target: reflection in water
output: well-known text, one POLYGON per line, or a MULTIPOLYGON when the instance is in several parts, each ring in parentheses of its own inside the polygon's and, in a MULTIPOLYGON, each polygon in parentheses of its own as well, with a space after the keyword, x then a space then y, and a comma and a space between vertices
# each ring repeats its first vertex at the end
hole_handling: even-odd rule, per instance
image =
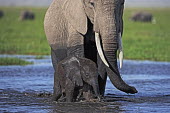
POLYGON ((114 88, 108 78, 107 82, 106 91, 106 95, 102 102, 98 103, 91 102, 67 103, 58 103, 51 101, 52 94, 53 88, 53 69, 51 63, 50 57, 46 56, 45 59, 35 59, 35 56, 16 56, 26 60, 35 62, 35 65, 19 66, 0 66, 0 112, 39 112, 43 113, 49 112, 60 113, 58 112, 79 113, 89 113, 93 112, 96 113, 100 112, 113 113, 113 110, 115 113, 142 112, 146 113, 151 112, 169 112, 170 100, 170 67, 170 63, 159 62, 141 61, 125 61, 124 64, 123 70, 121 70, 122 78, 129 84, 136 87, 139 92, 138 94, 132 95, 126 94, 114 88))

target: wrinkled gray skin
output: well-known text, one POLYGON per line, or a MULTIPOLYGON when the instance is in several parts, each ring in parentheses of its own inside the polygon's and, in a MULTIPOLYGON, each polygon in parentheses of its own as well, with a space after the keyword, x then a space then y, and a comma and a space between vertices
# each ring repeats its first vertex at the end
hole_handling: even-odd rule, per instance
MULTIPOLYGON (((51 48, 51 53, 53 65, 55 68, 55 64, 68 56, 76 55, 80 57, 85 57, 92 60, 96 63, 98 67, 99 79, 99 84, 100 94, 104 96, 107 75, 108 75, 113 85, 118 89, 127 93, 133 93, 131 94, 137 93, 137 90, 133 87, 126 84, 122 79, 118 70, 117 61, 118 37, 119 32, 123 33, 123 22, 122 18, 124 5, 124 0, 53 0, 53 1, 48 10, 45 16, 44 26, 47 39, 51 48), (99 33, 103 51, 105 57, 109 65, 109 68, 105 66, 98 55, 95 43, 95 32, 99 33)), ((58 82, 57 80, 53 82, 58 82)))
POLYGON ((88 59, 84 58, 76 57, 68 57, 58 63, 57 66, 57 70, 55 73, 55 80, 53 81, 60 81, 58 82, 54 82, 54 97, 53 99, 57 101, 61 96, 61 95, 66 96, 66 101, 68 102, 72 102, 79 98, 82 94, 83 92, 87 92, 85 88, 87 85, 91 86, 96 96, 97 96, 100 102, 100 96, 98 82, 98 76, 96 64, 92 61, 88 59))

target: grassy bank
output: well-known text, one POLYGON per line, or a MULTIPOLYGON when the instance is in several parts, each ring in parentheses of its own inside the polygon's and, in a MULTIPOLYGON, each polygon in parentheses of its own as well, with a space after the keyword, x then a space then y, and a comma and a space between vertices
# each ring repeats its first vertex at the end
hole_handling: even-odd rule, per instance
POLYGON ((125 10, 124 21, 125 19, 124 26, 124 34, 123 38, 125 54, 125 58, 128 59, 140 59, 145 60, 164 61, 170 61, 170 28, 169 30, 170 22, 169 24, 170 16, 170 8, 168 9, 127 9, 125 10), (135 22, 129 21, 129 18, 132 13, 140 10, 145 11, 152 13, 156 20, 156 24, 149 23, 145 23, 135 22))
POLYGON ((17 58, 0 58, 0 65, 25 65, 32 64, 34 63, 30 62, 17 58))
POLYGON ((5 15, 4 17, 0 19, 0 26, 1 24, 0 31, 0 54, 22 54, 41 55, 45 55, 49 54, 49 49, 43 28, 43 20, 45 13, 46 9, 38 8, 0 8, 0 9, 4 11, 5 15), (35 13, 35 20, 25 21, 20 21, 18 20, 21 11, 26 10, 24 9, 30 10, 35 13))
MULTIPOLYGON (((170 43, 169 45, 170 39, 170 29, 167 27, 170 26, 169 19, 170 21, 170 8, 168 9, 125 9, 124 18, 124 33, 123 38, 125 57, 127 59, 153 60, 158 61, 170 61, 170 43), (130 15, 137 10, 143 10, 148 11, 152 13, 156 19, 156 24, 147 23, 133 22, 129 20, 130 15)), ((50 54, 50 49, 47 43, 43 28, 43 21, 46 9, 47 8, 26 8, 34 12, 35 12, 35 20, 31 21, 18 21, 19 15, 21 11, 25 8, 7 8, 0 7, 0 9, 4 11, 5 15, 4 17, 0 19, 0 54, 25 54, 42 55, 46 55, 50 54)))

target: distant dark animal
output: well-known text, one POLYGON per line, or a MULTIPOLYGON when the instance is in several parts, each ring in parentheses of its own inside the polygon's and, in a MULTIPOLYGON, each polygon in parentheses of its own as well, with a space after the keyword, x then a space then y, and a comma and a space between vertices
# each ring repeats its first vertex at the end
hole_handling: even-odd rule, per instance
POLYGON ((136 13, 131 16, 131 20, 134 21, 147 22, 152 22, 153 18, 153 15, 151 13, 145 12, 138 12, 136 13))
MULTIPOLYGON (((68 57, 61 61, 57 64, 57 68, 55 73, 54 84, 54 100, 57 101, 62 95, 66 97, 66 101, 68 102, 72 102, 79 98, 82 95, 91 90, 87 90, 85 89, 89 89, 85 87, 91 87, 98 98, 100 102, 100 96, 98 82, 98 76, 96 64, 93 61, 86 58, 76 57, 72 56, 74 57, 68 57)), ((86 97, 85 99, 87 100, 86 97)))
POLYGON ((1 19, 4 15, 4 13, 1 9, 0 11, 0 17, 1 19))
POLYGON ((22 11, 20 15, 19 20, 22 20, 20 21, 25 20, 34 20, 35 18, 35 16, 33 12, 29 11, 22 11))

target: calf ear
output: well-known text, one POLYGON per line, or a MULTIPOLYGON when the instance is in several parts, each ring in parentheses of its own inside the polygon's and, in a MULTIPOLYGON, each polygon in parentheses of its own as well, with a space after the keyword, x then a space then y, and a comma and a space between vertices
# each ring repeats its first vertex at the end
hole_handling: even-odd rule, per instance
POLYGON ((83 86, 83 81, 81 77, 80 72, 77 71, 73 69, 74 70, 70 70, 70 72, 66 74, 67 78, 68 78, 75 84, 77 85, 75 86, 83 86))
POLYGON ((86 35, 87 29, 87 19, 84 8, 84 5, 82 0, 62 0, 62 6, 64 13, 65 16, 67 20, 73 27, 75 29, 79 32, 84 35, 85 33, 86 35))
POLYGON ((57 72, 54 72, 59 75, 57 76, 63 75, 61 76, 65 75, 65 71, 63 66, 60 62, 57 66, 57 72))
POLYGON ((65 69, 66 73, 66 77, 70 79, 75 85, 76 83, 76 86, 83 86, 83 81, 81 76, 80 69, 76 69, 80 67, 76 67, 72 66, 75 68, 71 69, 69 68, 71 67, 67 67, 67 69, 65 69))
MULTIPOLYGON (((66 78, 67 78, 71 80, 75 85, 76 83, 76 86, 83 86, 83 81, 81 77, 80 72, 74 69, 68 70, 70 69, 64 71, 66 71, 66 76, 65 74, 66 78)), ((67 66, 67 68, 68 68, 68 67, 67 66)))
POLYGON ((75 74, 76 76, 74 78, 75 84, 78 86, 83 86, 83 82, 80 71, 74 73, 77 73, 75 74))

